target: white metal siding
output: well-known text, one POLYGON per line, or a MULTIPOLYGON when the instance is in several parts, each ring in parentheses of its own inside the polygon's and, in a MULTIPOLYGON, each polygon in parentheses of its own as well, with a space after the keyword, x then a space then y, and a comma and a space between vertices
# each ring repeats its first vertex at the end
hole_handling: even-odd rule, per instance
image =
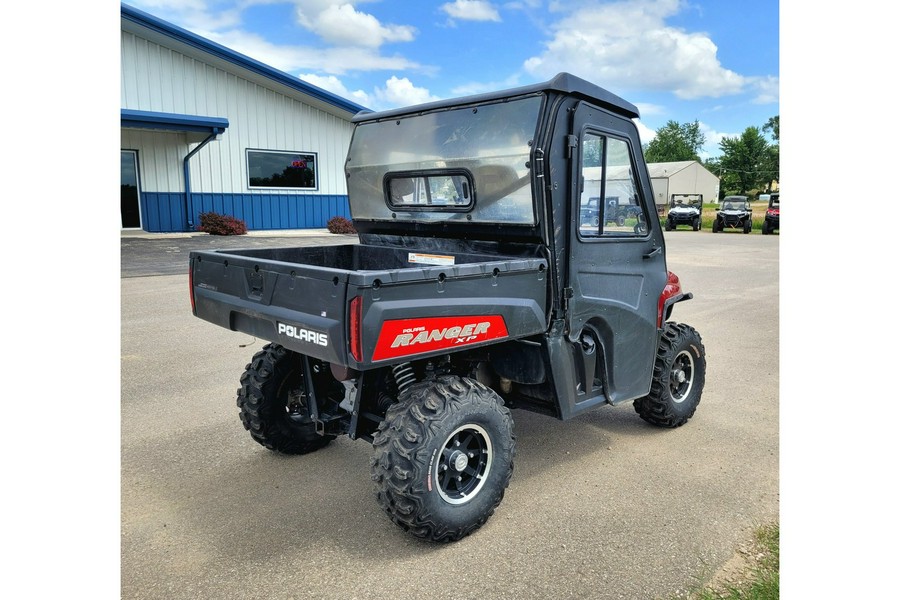
MULTIPOLYGON (((219 139, 203 148, 190 159, 191 191, 214 193, 281 193, 287 195, 298 192, 278 190, 249 190, 246 180, 246 148, 317 153, 318 194, 347 194, 343 168, 352 130, 351 123, 272 89, 122 30, 121 105, 125 109, 228 118, 229 126, 219 139)), ((196 144, 187 145, 185 135, 122 130, 122 148, 139 148, 144 190, 170 192, 183 191, 181 165, 184 157, 196 144), (162 136, 181 136, 177 155, 170 156, 157 145, 162 136)))
POLYGON ((184 191, 182 164, 184 156, 190 151, 184 134, 172 132, 159 132, 148 130, 136 130, 122 129, 121 134, 121 149, 126 150, 136 150, 142 192, 156 192, 179 193, 184 191))

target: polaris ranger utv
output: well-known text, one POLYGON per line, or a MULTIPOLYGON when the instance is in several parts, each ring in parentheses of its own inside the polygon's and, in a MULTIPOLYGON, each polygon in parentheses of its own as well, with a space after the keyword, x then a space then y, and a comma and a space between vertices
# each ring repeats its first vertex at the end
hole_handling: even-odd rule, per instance
POLYGON ((660 428, 676 428, 690 420, 701 398, 706 370, 705 349, 694 328, 668 320, 676 303, 691 298, 667 267, 664 241, 635 123, 637 107, 597 86, 565 73, 544 84, 358 116, 345 165, 351 212, 360 243, 319 247, 199 251, 190 253, 191 303, 197 318, 269 341, 248 363, 236 395, 240 418, 254 440, 273 451, 295 455, 316 451, 340 435, 373 443, 371 472, 378 504, 398 526, 421 539, 455 541, 480 528, 497 509, 512 478, 515 444, 511 407, 568 420, 598 406, 631 403, 641 419, 660 428), (616 196, 638 215, 625 223, 580 219, 580 211, 590 198, 616 196))

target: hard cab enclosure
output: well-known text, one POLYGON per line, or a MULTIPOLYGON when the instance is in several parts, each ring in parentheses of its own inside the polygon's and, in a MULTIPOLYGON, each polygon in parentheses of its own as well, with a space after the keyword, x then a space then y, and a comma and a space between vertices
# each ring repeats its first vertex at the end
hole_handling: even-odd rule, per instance
POLYGON ((371 471, 380 505, 395 523, 421 538, 444 541, 459 539, 481 526, 498 505, 511 476, 514 439, 509 407, 519 407, 566 420, 594 406, 632 401, 641 418, 660 427, 680 427, 694 414, 703 385, 706 358, 699 335, 689 326, 666 322, 674 303, 690 298, 666 267, 665 246, 635 123, 637 108, 600 87, 564 73, 542 84, 395 110, 357 115, 345 167, 350 207, 360 243, 321 247, 192 252, 190 272, 194 315, 218 325, 270 341, 247 365, 238 393, 241 421, 256 441, 273 450, 300 455, 318 449, 340 434, 372 441, 375 451, 371 471), (586 207, 597 211, 596 218, 581 218, 586 207))
POLYGON ((545 84, 386 112, 359 114, 346 162, 349 202, 361 244, 320 248, 262 249, 195 252, 190 255, 195 315, 216 324, 274 342, 327 363, 362 371, 464 351, 463 361, 479 360, 522 406, 567 419, 596 404, 628 401, 648 393, 662 314, 682 295, 673 294, 664 307, 660 298, 668 282, 663 238, 651 204, 650 185, 635 124, 638 109, 613 94, 564 73, 545 84), (629 220, 580 222, 579 209, 592 197, 612 196, 631 208, 629 220))

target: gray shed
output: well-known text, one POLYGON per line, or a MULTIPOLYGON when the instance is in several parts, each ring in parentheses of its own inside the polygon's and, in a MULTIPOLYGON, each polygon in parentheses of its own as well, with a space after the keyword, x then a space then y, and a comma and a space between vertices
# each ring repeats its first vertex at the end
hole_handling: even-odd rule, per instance
POLYGON ((654 198, 658 211, 667 205, 672 194, 702 194, 704 202, 718 202, 719 178, 697 161, 679 161, 677 162, 651 163, 647 165, 653 191, 654 198))

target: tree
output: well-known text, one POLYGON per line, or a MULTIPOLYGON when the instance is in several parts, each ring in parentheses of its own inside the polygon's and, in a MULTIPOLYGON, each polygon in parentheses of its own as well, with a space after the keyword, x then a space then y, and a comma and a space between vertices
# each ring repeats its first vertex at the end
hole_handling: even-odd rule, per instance
POLYGON ((774 170, 773 180, 780 180, 780 167, 779 134, 780 120, 778 115, 770 118, 763 127, 762 130, 771 134, 775 142, 770 148, 771 156, 770 161, 773 166, 774 170))
POLYGON ((699 151, 706 142, 705 135, 700 131, 699 122, 681 124, 671 120, 656 132, 656 136, 647 146, 645 152, 645 160, 652 163, 659 162, 694 161, 700 161, 699 151))
POLYGON ((775 116, 770 118, 763 127, 762 131, 771 133, 771 134, 777 144, 779 141, 779 134, 780 120, 778 115, 775 116))
MULTIPOLYGON (((723 170, 728 176, 728 185, 737 189, 737 193, 746 194, 752 189, 761 187, 768 188, 772 180, 776 178, 777 172, 777 165, 772 162, 775 155, 759 128, 750 126, 739 137, 733 138, 724 137, 719 145, 722 155, 719 160, 720 178, 723 170)), ((723 179, 723 190, 726 183, 723 179)))

